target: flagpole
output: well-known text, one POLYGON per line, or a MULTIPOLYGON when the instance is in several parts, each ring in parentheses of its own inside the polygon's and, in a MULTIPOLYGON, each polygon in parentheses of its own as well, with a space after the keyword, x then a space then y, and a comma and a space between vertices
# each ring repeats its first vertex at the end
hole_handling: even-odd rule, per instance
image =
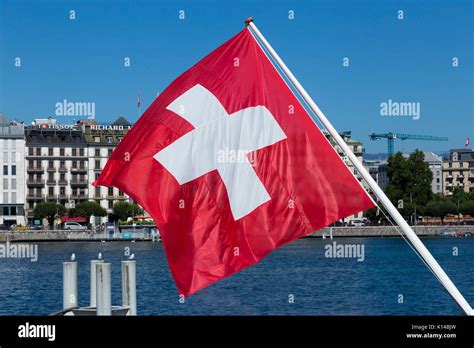
POLYGON ((465 299, 448 276, 441 267, 398 211, 362 164, 353 153, 339 134, 299 82, 278 55, 253 22, 253 18, 248 18, 245 22, 251 33, 258 38, 286 76, 292 83, 335 141, 349 159, 358 172, 365 180, 370 188, 386 208, 388 212, 404 233, 426 263, 449 293, 467 315, 474 315, 473 309, 465 299))

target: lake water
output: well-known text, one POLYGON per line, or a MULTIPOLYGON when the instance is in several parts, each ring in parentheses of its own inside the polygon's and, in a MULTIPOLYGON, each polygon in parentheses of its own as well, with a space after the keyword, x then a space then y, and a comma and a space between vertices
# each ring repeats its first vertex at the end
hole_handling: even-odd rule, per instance
MULTIPOLYGON (((68 260, 73 252, 78 262, 79 304, 86 307, 89 300, 89 260, 95 258, 100 251, 105 261, 112 262, 112 304, 121 305, 121 270, 120 261, 124 259, 124 248, 129 247, 137 262, 137 294, 139 315, 463 315, 462 311, 402 238, 340 238, 332 240, 308 239, 296 241, 273 252, 261 262, 198 292, 181 304, 169 270, 161 243, 141 242, 132 243, 124 242, 66 242, 38 243, 39 256, 37 263, 26 259, 0 259, 0 315, 47 315, 62 308, 62 262, 68 260), (364 246, 365 258, 362 263, 353 258, 329 258, 325 256, 325 245, 335 242, 339 244, 359 244, 364 246)), ((474 238, 426 238, 422 240, 469 302, 474 306, 474 238), (457 248, 458 256, 453 255, 453 248, 457 248)))

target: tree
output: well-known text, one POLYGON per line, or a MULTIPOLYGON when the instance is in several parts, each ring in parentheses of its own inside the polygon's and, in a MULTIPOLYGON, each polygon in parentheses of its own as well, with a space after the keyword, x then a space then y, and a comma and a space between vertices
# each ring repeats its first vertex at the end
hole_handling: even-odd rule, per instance
POLYGON ((469 215, 472 217, 474 217, 474 200, 468 200, 461 203, 460 208, 460 212, 464 215, 469 215))
POLYGON ((428 203, 424 208, 424 214, 428 216, 434 217, 438 217, 441 219, 441 223, 444 223, 444 219, 447 214, 453 214, 457 213, 457 208, 455 204, 450 201, 446 199, 442 199, 440 200, 434 200, 428 203))
POLYGON ((119 201, 120 202, 116 202, 113 206, 113 215, 115 215, 118 219, 123 221, 127 220, 128 217, 133 217, 131 216, 143 214, 143 209, 142 209, 137 205, 138 204, 119 201))
POLYGON ((36 205, 33 211, 34 217, 38 219, 47 218, 49 221, 52 225, 55 215, 62 216, 66 213, 66 209, 63 205, 52 202, 44 202, 36 204, 36 205))
POLYGON ((88 218, 92 216, 105 216, 107 215, 107 211, 96 202, 94 201, 85 201, 85 202, 78 203, 74 209, 73 213, 77 214, 77 216, 88 218))
POLYGON ((399 209, 401 214, 406 218, 416 211, 418 213, 422 211, 423 206, 427 204, 432 198, 432 192, 431 188, 432 174, 428 163, 424 162, 424 155, 420 150, 416 150, 406 159, 401 152, 397 152, 395 155, 388 157, 387 174, 389 178, 389 183, 386 188, 386 194, 396 207, 399 200, 403 200, 403 208, 399 209))

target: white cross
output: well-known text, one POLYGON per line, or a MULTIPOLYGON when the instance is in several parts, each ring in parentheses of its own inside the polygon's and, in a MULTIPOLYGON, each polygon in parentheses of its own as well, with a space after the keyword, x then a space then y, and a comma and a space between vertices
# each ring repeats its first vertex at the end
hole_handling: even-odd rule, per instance
POLYGON ((229 115, 216 97, 208 90, 201 85, 197 84, 173 101, 167 108, 187 120, 195 129, 187 133, 154 155, 155 159, 165 167, 181 185, 200 177, 212 171, 217 170, 226 188, 234 220, 240 219, 271 199, 266 189, 255 172, 245 155, 243 161, 235 161, 231 163, 223 163, 219 158, 219 152, 230 151, 247 154, 271 145, 286 138, 285 134, 268 109, 263 106, 258 106, 246 108, 229 115))

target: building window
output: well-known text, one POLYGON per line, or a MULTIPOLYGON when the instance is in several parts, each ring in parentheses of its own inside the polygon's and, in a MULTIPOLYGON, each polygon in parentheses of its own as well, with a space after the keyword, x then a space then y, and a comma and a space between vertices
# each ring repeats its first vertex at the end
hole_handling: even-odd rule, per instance
POLYGON ((17 215, 17 210, 16 206, 12 206, 10 209, 11 213, 12 216, 17 215))
POLYGON ((101 137, 97 136, 95 137, 94 138, 94 142, 96 143, 100 143, 100 138, 101 137))
POLYGON ((17 188, 17 183, 16 178, 12 178, 11 181, 11 188, 12 190, 16 190, 17 188))
POLYGON ((16 165, 12 165, 11 172, 12 172, 11 175, 16 175, 16 165))
POLYGON ((113 196, 113 187, 108 187, 108 194, 109 196, 113 196))
POLYGON ((95 149, 95 157, 100 157, 100 149, 95 149))
POLYGON ((81 156, 84 156, 84 150, 82 147, 79 151, 79 155, 81 156))
POLYGON ((41 156, 41 148, 36 148, 36 156, 41 156))
POLYGON ((100 196, 100 187, 95 187, 95 196, 98 197, 100 196))
POLYGON ((65 149, 64 148, 60 148, 60 156, 65 156, 65 149))
POLYGON ((72 151, 72 156, 76 156, 77 154, 77 149, 73 148, 72 151))
POLYGON ((34 154, 33 149, 34 148, 29 147, 31 148, 28 148, 28 154, 29 156, 33 156, 33 152, 34 154))
POLYGON ((48 193, 50 196, 54 196, 54 187, 49 187, 48 189, 48 193))
POLYGON ((65 187, 60 187, 60 194, 61 196, 65 196, 65 187))
POLYGON ((98 180, 100 175, 99 173, 95 173, 95 180, 98 180))
POLYGON ((3 201, 4 205, 6 203, 8 203, 8 192, 3 192, 3 201))
POLYGON ((95 163, 95 169, 101 169, 100 164, 100 160, 96 160, 95 163))
POLYGON ((53 156, 53 148, 48 148, 48 156, 53 156))
POLYGON ((9 179, 5 178, 3 180, 3 188, 4 190, 8 189, 8 180, 9 179))
POLYGON ((17 203, 16 192, 12 192, 11 195, 11 203, 17 203))
POLYGON ((108 149, 108 157, 110 157, 112 155, 113 149, 108 149))
POLYGON ((113 202, 114 201, 110 200, 108 202, 108 208, 111 209, 113 208, 113 202))
POLYGON ((6 152, 3 152, 3 159, 4 163, 7 163, 8 161, 8 152, 4 151, 6 152))
POLYGON ((3 168, 3 175, 8 175, 8 165, 4 165, 3 168))
POLYGON ((77 162, 76 161, 72 161, 72 168, 77 168, 77 162))
POLYGON ((60 168, 64 168, 63 169, 65 168, 65 163, 66 162, 62 161, 60 163, 60 168))
POLYGON ((9 208, 4 206, 3 209, 3 215, 5 216, 9 216, 9 208))
POLYGON ((65 175, 66 174, 62 173, 60 175, 60 181, 65 181, 65 175))

